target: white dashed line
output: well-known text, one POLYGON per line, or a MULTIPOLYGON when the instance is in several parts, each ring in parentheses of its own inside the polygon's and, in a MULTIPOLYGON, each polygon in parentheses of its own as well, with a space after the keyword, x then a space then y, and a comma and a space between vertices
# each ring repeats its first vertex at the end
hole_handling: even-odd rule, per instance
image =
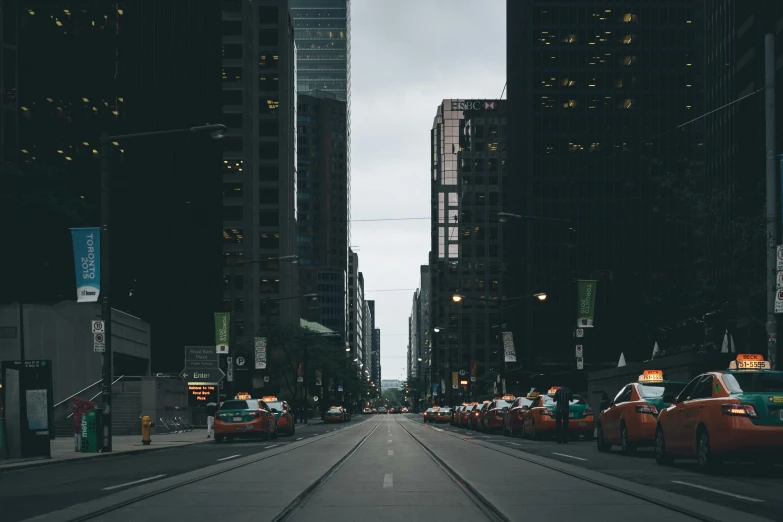
POLYGON ((383 484, 383 488, 386 489, 393 488, 393 474, 389 473, 386 473, 384 477, 383 484))
POLYGON ((278 444, 273 444, 275 445, 266 446, 267 449, 270 449, 278 446, 278 444))
POLYGON ((521 446, 521 444, 512 442, 508 442, 508 444, 514 445, 517 446, 521 446))
POLYGON ((296 441, 302 440, 304 439, 300 437, 300 438, 295 439, 298 440, 296 441))
POLYGON ((586 461, 588 459, 582 458, 560 453, 552 452, 552 454, 560 456, 574 459, 582 461, 586 461))
POLYGON ((730 496, 736 498, 750 501, 755 502, 765 502, 764 500, 748 497, 712 488, 708 487, 676 480, 672 480, 673 483, 675 483, 692 487, 717 493, 730 496))
POLYGON ((240 454, 236 454, 238 455, 234 455, 218 459, 216 460, 219 461, 223 461, 228 460, 241 456, 240 454))
POLYGON ((388 439, 387 442, 388 443, 392 443, 392 439, 388 439))
POLYGON ((388 449, 388 456, 392 456, 394 455, 394 451, 390 449, 389 451, 388 449))
POLYGON ((432 428, 435 430, 439 432, 443 432, 445 430, 438 428, 432 428))
POLYGON ((103 488, 103 491, 113 490, 145 482, 157 479, 166 476, 165 474, 162 474, 154 476, 122 484, 103 488))

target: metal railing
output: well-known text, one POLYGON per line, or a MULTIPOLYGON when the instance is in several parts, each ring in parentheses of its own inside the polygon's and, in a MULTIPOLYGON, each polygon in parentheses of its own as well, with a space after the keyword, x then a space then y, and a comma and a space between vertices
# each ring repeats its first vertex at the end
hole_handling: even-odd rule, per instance
POLYGON ((86 391, 102 383, 102 379, 101 379, 81 390, 77 392, 63 400, 57 403, 53 407, 53 409, 58 407, 86 391))
MULTIPOLYGON (((89 399, 89 401, 92 401, 102 394, 102 389, 101 391, 89 399)), ((112 386, 118 382, 124 378, 126 376, 121 376, 112 382, 112 386)), ((74 414, 72 411, 66 418, 66 419, 70 419, 74 414)), ((88 388, 86 389, 88 389, 92 387, 92 386, 88 388)), ((103 381, 98 381, 101 382, 103 381)))

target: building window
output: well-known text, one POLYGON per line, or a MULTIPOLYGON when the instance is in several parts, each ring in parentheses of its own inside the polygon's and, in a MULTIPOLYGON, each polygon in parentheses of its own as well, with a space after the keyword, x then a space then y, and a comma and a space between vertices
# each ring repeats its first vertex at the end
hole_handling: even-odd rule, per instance
POLYGON ((242 67, 222 67, 222 77, 223 81, 227 83, 231 83, 240 82, 242 78, 242 67))
POLYGON ((259 204, 279 204, 279 192, 277 188, 270 189, 259 189, 259 204))
POLYGON ((230 129, 241 130, 243 122, 243 115, 240 113, 224 113, 222 116, 221 122, 226 125, 230 129))
POLYGON ((243 195, 243 190, 242 183, 230 182, 226 183, 223 183, 222 192, 223 198, 241 198, 243 195))
POLYGON ((223 206, 223 221, 239 221, 243 220, 243 206, 223 206))
POLYGON ((259 7, 258 11, 259 13, 259 24, 277 24, 278 18, 278 7, 259 7))
POLYGON ((279 293, 280 289, 280 283, 279 279, 261 279, 260 284, 259 293, 279 293))
POLYGON ((267 182, 276 182, 278 179, 278 166, 261 166, 259 169, 259 180, 267 182))
POLYGON ((259 239, 259 249, 277 249, 279 246, 279 233, 275 232, 270 232, 268 233, 261 233, 259 239))
POLYGON ((242 59, 242 44, 224 44, 223 47, 222 57, 225 59, 242 59))
POLYGON ((243 230, 241 229, 231 228, 233 229, 223 229, 223 244, 241 244, 243 241, 243 230))
POLYGON ((223 21, 223 35, 242 35, 242 30, 241 21, 223 21))
POLYGON ((259 217, 259 226, 266 227, 275 227, 279 226, 279 215, 277 211, 261 211, 258 213, 259 217))
POLYGON ((277 29, 273 29, 269 30, 259 30, 259 46, 273 46, 278 45, 278 33, 277 29))
POLYGON ((230 90, 223 90, 222 95, 223 105, 242 105, 242 90, 236 89, 230 90))
POLYGON ((264 137, 273 137, 278 135, 278 120, 261 120, 257 123, 259 124, 259 136, 264 137))
POLYGON ((265 160, 272 159, 278 159, 279 155, 279 148, 277 142, 262 142, 258 144, 259 154, 259 159, 265 160))

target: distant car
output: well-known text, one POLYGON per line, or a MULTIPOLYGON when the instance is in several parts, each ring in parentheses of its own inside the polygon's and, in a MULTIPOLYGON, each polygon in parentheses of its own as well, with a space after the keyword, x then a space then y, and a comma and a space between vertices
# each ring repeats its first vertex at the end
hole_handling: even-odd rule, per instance
POLYGON ((325 413, 322 420, 325 422, 346 422, 344 408, 337 406, 332 406, 325 413))
POLYGON ((382 407, 384 406, 380 407, 379 407, 377 411, 379 415, 380 414, 386 414, 387 412, 387 411, 386 407, 382 407))
POLYGON ((407 407, 403 407, 402 409, 402 413, 409 413, 409 409, 407 407))
POLYGON ((363 414, 370 414, 372 413, 372 409, 367 407, 363 409, 363 414))
POLYGON ((270 409, 263 401, 256 399, 240 399, 236 400, 228 400, 222 403, 217 413, 214 426, 215 434, 214 441, 219 444, 225 439, 231 442, 237 437, 247 437, 260 436, 265 440, 274 439, 278 436, 276 419, 270 409))

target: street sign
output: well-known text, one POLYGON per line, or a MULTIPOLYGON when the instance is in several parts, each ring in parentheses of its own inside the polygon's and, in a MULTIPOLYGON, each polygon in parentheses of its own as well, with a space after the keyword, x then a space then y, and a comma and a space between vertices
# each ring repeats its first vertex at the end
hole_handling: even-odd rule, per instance
POLYGON ((777 272, 776 283, 776 289, 783 289, 783 271, 779 271, 777 272))
POLYGON ((579 357, 581 358, 577 358, 577 368, 578 370, 582 370, 584 367, 584 365, 583 358, 579 357))
POLYGON ((269 381, 269 376, 264 376, 263 378, 263 382, 268 383, 269 381))
POLYGON ((775 303, 774 308, 774 313, 779 314, 779 313, 783 313, 783 289, 776 291, 775 303))
POLYGON ((576 329, 575 330, 575 337, 580 338, 584 337, 584 329, 582 328, 578 328, 576 329))
POLYGON ((215 348, 211 346, 185 346, 185 367, 193 369, 213 369, 219 367, 219 355, 215 352, 215 348))
POLYGON ((780 271, 783 270, 783 245, 778 245, 776 250, 776 254, 777 264, 776 270, 780 271))
POLYGON ((104 327, 105 325, 103 320, 93 320, 91 321, 92 327, 92 332, 93 334, 102 333, 100 334, 105 333, 105 329, 104 327))
POLYGON ((98 352, 101 353, 105 352, 105 337, 103 333, 94 333, 94 352, 98 352))
POLYGON ((461 377, 465 377, 467 374, 467 370, 463 368, 459 370, 459 376, 461 377))
POLYGON ((234 370, 233 357, 227 357, 227 367, 226 374, 228 382, 233 382, 234 380, 234 370))
POLYGON ((225 373, 221 369, 217 368, 204 370, 198 369, 193 369, 185 368, 180 374, 181 379, 191 384, 197 383, 210 384, 215 384, 220 382, 225 377, 225 373))
POLYGON ((579 344, 575 345, 575 355, 577 359, 581 359, 583 356, 583 345, 579 344))

